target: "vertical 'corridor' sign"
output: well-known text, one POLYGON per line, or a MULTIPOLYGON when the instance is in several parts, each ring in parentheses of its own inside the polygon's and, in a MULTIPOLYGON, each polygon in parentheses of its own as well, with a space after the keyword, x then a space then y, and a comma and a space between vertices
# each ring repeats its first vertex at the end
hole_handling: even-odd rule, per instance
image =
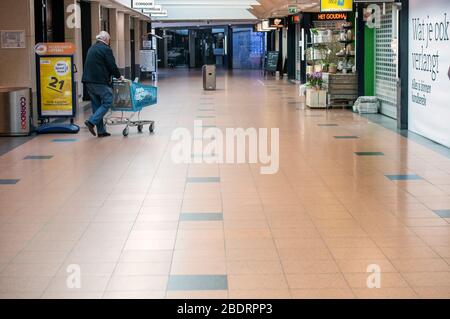
POLYGON ((450 147, 450 48, 450 2, 446 0, 431 0, 427 1, 417 0, 410 0, 409 5, 409 117, 409 129, 439 143, 450 147))

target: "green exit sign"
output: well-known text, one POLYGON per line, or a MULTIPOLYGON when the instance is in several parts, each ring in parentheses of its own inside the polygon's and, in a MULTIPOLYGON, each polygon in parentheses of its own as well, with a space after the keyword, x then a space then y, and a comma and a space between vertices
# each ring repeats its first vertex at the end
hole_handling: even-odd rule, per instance
POLYGON ((289 7, 288 10, 289 14, 296 14, 298 11, 297 7, 289 7))

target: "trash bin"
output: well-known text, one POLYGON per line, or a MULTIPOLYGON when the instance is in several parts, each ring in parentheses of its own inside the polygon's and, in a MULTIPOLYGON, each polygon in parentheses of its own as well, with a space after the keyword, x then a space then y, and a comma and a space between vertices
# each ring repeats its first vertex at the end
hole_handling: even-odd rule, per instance
POLYGON ((204 90, 215 90, 216 88, 216 66, 214 65, 204 65, 202 69, 203 75, 203 86, 204 90))
POLYGON ((31 128, 31 89, 22 87, 0 87, 0 135, 11 136, 25 136, 30 134, 31 128))

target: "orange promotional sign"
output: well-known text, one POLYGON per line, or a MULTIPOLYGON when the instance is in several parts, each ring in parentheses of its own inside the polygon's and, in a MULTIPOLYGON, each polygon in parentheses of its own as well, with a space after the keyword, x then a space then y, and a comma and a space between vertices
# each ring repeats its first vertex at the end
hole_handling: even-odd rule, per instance
POLYGON ((40 43, 36 44, 35 49, 35 53, 39 55, 71 55, 75 53, 76 48, 74 44, 69 42, 65 42, 59 43, 54 42, 52 43, 40 43))

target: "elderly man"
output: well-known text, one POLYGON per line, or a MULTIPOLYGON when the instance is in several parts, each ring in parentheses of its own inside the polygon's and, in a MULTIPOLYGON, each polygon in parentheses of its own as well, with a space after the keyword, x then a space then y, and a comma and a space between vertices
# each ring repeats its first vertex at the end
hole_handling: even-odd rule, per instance
POLYGON ((100 137, 106 137, 111 135, 106 130, 104 124, 104 116, 112 106, 113 98, 111 83, 111 78, 113 77, 124 80, 116 64, 110 44, 110 36, 106 31, 101 31, 96 37, 96 43, 92 45, 87 54, 82 81, 86 86, 91 99, 93 114, 85 123, 92 135, 100 137), (97 126, 97 135, 94 127, 97 126))

